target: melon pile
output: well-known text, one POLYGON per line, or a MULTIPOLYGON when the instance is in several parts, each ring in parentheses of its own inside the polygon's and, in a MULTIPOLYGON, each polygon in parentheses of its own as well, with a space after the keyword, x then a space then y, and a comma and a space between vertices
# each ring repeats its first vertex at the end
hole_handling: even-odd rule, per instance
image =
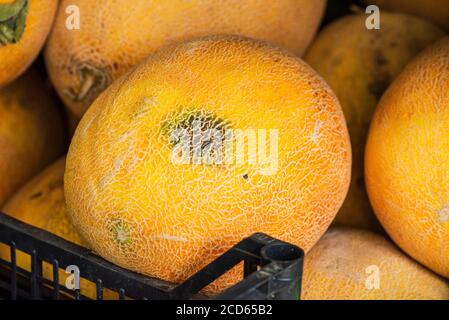
MULTIPOLYGON (((95 254, 125 269, 173 283, 181 283, 243 239, 259 231, 302 248, 306 252, 301 299, 449 299, 449 136, 449 37, 445 36, 449 15, 446 8, 413 1, 407 6, 398 1, 377 1, 380 8, 380 29, 368 29, 367 19, 376 19, 360 10, 333 19, 328 1, 289 0, 268 2, 259 0, 200 1, 64 0, 54 1, 20 0, 0 0, 0 211, 92 250, 95 254)), ((242 269, 238 266, 201 291, 212 296, 242 280, 242 269)), ((95 287, 86 281, 81 283, 81 295, 94 299, 95 287)), ((17 262, 22 269, 31 268, 25 256, 19 255, 17 262)), ((0 246, 0 259, 9 260, 9 252, 0 246)), ((51 266, 43 268, 43 276, 52 280, 51 266)), ((105 290, 105 298, 114 299, 118 295, 105 290)))

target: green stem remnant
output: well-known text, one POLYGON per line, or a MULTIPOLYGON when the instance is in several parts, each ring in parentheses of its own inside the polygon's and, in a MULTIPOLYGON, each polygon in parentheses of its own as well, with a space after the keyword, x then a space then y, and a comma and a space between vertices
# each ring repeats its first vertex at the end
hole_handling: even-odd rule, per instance
POLYGON ((112 227, 113 237, 119 246, 128 246, 132 244, 132 240, 130 234, 130 230, 127 224, 121 220, 116 220, 115 222, 114 220, 112 227))
POLYGON ((107 85, 107 79, 105 73, 102 71, 89 64, 83 63, 78 69, 80 80, 80 85, 77 90, 71 89, 65 90, 65 94, 72 100, 76 102, 83 102, 96 97, 96 95, 105 89, 107 85))
POLYGON ((28 11, 28 0, 17 0, 12 3, 4 4, 0 4, 0 46, 9 44, 16 43, 20 40, 25 28, 25 24, 28 11))

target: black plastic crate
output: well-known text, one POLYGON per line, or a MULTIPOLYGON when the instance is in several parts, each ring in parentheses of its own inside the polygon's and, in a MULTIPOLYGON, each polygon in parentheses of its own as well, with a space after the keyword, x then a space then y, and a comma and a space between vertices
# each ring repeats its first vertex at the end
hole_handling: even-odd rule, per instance
POLYGON ((300 295, 304 252, 296 246, 272 238, 262 233, 257 233, 244 239, 204 268, 181 284, 177 285, 158 279, 147 277, 116 266, 97 256, 87 249, 67 241, 59 237, 0 213, 0 242, 10 247, 11 262, 0 259, 0 297, 4 299, 88 299, 80 295, 79 290, 70 290, 59 284, 59 268, 64 269, 70 265, 77 265, 81 271, 81 277, 96 284, 97 299, 103 299, 103 289, 107 288, 118 293, 119 298, 144 299, 230 299, 247 300, 252 299, 267 300, 298 299, 300 295), (205 297, 199 293, 202 289, 241 262, 245 263, 242 281, 213 297, 205 297), (16 264, 17 249, 31 256, 31 272, 19 268, 16 264), (44 261, 53 265, 53 281, 42 278, 42 266, 44 261))

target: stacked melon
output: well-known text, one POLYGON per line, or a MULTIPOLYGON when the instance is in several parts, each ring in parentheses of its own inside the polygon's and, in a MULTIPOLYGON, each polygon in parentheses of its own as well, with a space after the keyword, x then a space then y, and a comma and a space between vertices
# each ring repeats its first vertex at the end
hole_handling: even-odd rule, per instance
MULTIPOLYGON (((444 137, 449 57, 448 38, 443 39, 445 31, 425 20, 401 13, 382 12, 381 30, 366 30, 366 15, 356 14, 337 19, 316 35, 327 1, 292 0, 269 2, 254 0, 206 1, 136 1, 132 7, 128 1, 62 0, 55 15, 56 4, 42 11, 37 0, 0 2, 0 58, 0 105, 0 145, 4 151, 0 157, 0 203, 7 214, 89 248, 102 257, 122 267, 171 282, 182 282, 242 239, 258 231, 294 244, 306 250, 303 299, 449 299, 448 265, 449 202, 445 203, 445 157, 448 144, 444 137), (47 35, 54 15, 54 22, 44 54, 49 78, 61 101, 56 100, 49 85, 38 79, 43 70, 32 70, 13 82, 22 71, 15 67, 22 56, 33 62, 47 35), (68 154, 31 179, 66 151, 61 113, 65 113, 70 142, 68 154), (326 233, 332 221, 337 225, 368 229, 380 233, 337 227, 326 233), (384 236, 382 226, 405 253, 384 236)), ((241 279, 241 270, 235 269, 205 289, 205 294, 215 294, 241 279)), ((83 294, 94 297, 92 285, 85 282, 83 294)), ((18 265, 29 269, 27 262, 19 257, 18 265)), ((50 268, 43 275, 51 278, 50 268)))

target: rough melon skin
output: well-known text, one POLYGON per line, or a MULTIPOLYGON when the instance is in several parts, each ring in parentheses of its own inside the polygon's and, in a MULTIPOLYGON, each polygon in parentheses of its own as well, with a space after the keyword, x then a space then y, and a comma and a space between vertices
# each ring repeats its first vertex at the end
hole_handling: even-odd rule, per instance
POLYGON ((449 285, 445 279, 439 277, 404 254, 392 243, 384 237, 368 231, 345 228, 336 228, 328 231, 305 257, 303 278, 302 299, 311 300, 449 300, 449 285), (369 278, 378 275, 372 271, 377 268, 380 283, 378 288, 369 278))
POLYGON ((58 157, 64 153, 66 139, 61 115, 51 96, 44 85, 40 76, 35 70, 31 70, 20 78, 4 88, 0 89, 0 168, 0 207, 23 184, 58 157))
POLYGON ((133 1, 131 6, 128 0, 62 0, 61 4, 45 55, 49 74, 63 101, 80 117, 99 94, 112 82, 131 68, 145 59, 150 53, 163 46, 196 37, 220 34, 236 34, 269 41, 286 48, 301 56, 313 38, 321 20, 326 4, 326 0, 285 0, 279 1, 253 0, 177 0, 133 1), (80 10, 81 21, 80 30, 67 30, 66 25, 67 16, 66 9, 70 5, 76 5, 80 10))
POLYGON ((366 5, 370 4, 379 5, 381 9, 393 10, 396 11, 411 14, 424 18, 437 24, 449 30, 449 0, 365 0, 366 5))
POLYGON ((86 246, 76 231, 71 224, 66 213, 63 183, 63 179, 65 168, 65 157, 61 158, 41 172, 35 177, 21 188, 6 204, 3 209, 4 212, 22 221, 53 233, 58 236, 80 245, 86 246))
POLYGON ((307 65, 297 57, 267 44, 249 39, 229 36, 200 39, 168 47, 152 55, 134 71, 116 82, 97 99, 82 119, 77 129, 68 154, 65 178, 65 192, 69 213, 75 226, 98 254, 123 267, 170 281, 181 282, 243 238, 259 231, 296 244, 307 251, 327 229, 344 199, 349 184, 351 157, 349 137, 341 109, 336 98, 324 81, 307 65), (269 175, 263 162, 221 164, 180 164, 172 161, 173 149, 166 136, 173 124, 190 129, 194 119, 203 121, 206 128, 255 129, 278 130, 278 168, 269 175))
MULTIPOLYGON (((46 168, 25 185, 7 202, 2 211, 11 216, 17 219, 39 228, 45 230, 76 244, 87 247, 87 243, 82 239, 72 225, 68 218, 65 203, 63 183, 63 179, 65 168, 65 157, 64 156, 46 168)), ((96 298, 96 288, 94 284, 81 278, 80 286, 82 295, 92 298, 96 298)), ((30 257, 21 252, 17 252, 17 265, 23 269, 30 270, 30 257)), ((47 279, 53 279, 53 267, 49 264, 44 262, 43 269, 43 276, 47 279)), ((9 260, 9 251, 4 247, 0 247, 0 257, 9 260)), ((65 285, 67 275, 62 269, 59 273, 60 284, 65 285)), ((103 297, 110 299, 114 298, 118 295, 106 289, 103 297)), ((81 276, 84 271, 81 269, 81 276)))
POLYGON ((343 17, 327 27, 319 34, 304 58, 329 84, 339 99, 347 122, 351 140, 353 155, 353 166, 351 178, 351 184, 348 195, 335 220, 336 224, 378 231, 381 229, 377 220, 374 215, 366 192, 364 178, 364 151, 370 122, 376 106, 385 90, 408 63, 422 50, 444 36, 444 32, 440 29, 427 21, 403 14, 383 12, 381 17, 382 25, 381 30, 368 30, 365 25, 366 15, 354 15, 343 17))
POLYGON ((449 37, 445 37, 418 56, 401 74, 383 96, 375 112, 368 137, 365 159, 365 171, 368 194, 376 214, 385 229, 394 241, 408 254, 429 268, 445 277, 449 277, 449 196, 447 192, 449 185, 449 179, 447 173, 449 169, 449 138, 448 134, 449 112, 449 37))
MULTIPOLYGON (((5 24, 2 20, 2 14, 9 10, 15 3, 23 2, 25 7, 23 7, 24 27, 23 32, 16 37, 8 36, 9 41, 2 41, 2 33, 4 38, 6 38, 1 30, 0 33, 0 87, 4 86, 18 77, 29 67, 36 57, 44 44, 53 22, 58 4, 58 0, 0 0, 0 25, 5 24)), ((17 15, 10 18, 19 20, 20 10, 17 15)))

